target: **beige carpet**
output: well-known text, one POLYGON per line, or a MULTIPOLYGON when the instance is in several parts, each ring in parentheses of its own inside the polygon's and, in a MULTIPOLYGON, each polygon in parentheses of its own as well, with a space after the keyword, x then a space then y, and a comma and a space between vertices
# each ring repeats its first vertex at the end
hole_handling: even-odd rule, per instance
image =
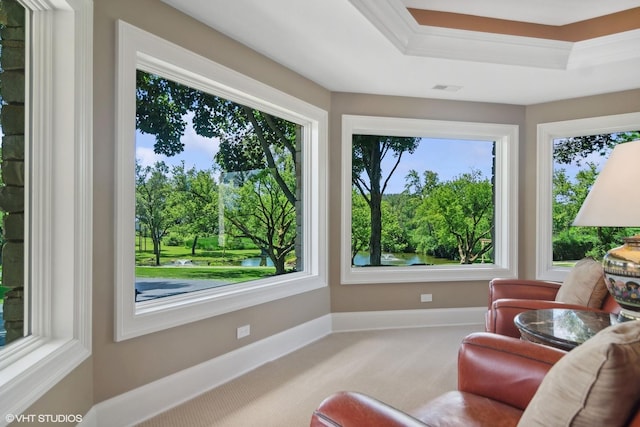
POLYGON ((480 325, 335 333, 281 358, 266 364, 247 374, 140 424, 143 427, 191 427, 208 426, 243 427, 247 426, 280 427, 308 426, 312 411, 327 395, 340 390, 354 390, 368 394, 406 411, 420 407, 426 401, 444 392, 456 388, 457 349, 462 338, 472 332, 480 330, 480 325))

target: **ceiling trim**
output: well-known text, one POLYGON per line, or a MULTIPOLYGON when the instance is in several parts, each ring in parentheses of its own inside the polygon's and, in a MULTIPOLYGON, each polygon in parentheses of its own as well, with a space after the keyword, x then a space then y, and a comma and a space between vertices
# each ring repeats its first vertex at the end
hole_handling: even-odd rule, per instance
POLYGON ((439 27, 462 30, 474 31, 516 36, 538 38, 571 42, 577 42, 632 30, 640 29, 640 7, 563 25, 549 25, 518 21, 501 19, 465 14, 413 8, 406 8, 418 24, 422 26, 439 27))
MULTIPOLYGON (((640 57, 640 51, 637 47, 640 40, 640 28, 577 42, 471 30, 420 25, 400 0, 349 0, 399 51, 406 55, 499 64, 563 70, 640 57)), ((640 14, 640 8, 630 10, 640 14)))

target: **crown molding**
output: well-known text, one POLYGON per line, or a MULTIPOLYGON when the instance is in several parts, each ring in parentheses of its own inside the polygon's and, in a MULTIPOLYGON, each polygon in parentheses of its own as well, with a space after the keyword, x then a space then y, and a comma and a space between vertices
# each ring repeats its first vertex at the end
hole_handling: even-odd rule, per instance
POLYGON ((404 5, 401 0, 349 0, 351 4, 383 34, 404 55, 509 65, 564 70, 580 68, 639 57, 640 52, 637 48, 640 37, 640 29, 578 42, 573 42, 518 36, 419 25, 404 5))

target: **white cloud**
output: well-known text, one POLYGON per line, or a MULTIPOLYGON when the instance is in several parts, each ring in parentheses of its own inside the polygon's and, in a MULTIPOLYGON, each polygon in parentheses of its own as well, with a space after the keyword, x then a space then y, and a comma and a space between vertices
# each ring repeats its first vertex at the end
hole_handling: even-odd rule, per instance
POLYGON ((197 159, 197 164, 207 163, 208 167, 210 167, 214 157, 219 149, 220 142, 218 138, 208 138, 198 135, 192 126, 191 118, 192 114, 185 117, 188 123, 181 141, 185 146, 185 153, 190 159, 194 161, 197 159))
POLYGON ((153 148, 146 147, 140 146, 136 146, 136 158, 139 164, 143 167, 152 166, 155 162, 165 160, 166 156, 156 154, 153 150, 153 148))

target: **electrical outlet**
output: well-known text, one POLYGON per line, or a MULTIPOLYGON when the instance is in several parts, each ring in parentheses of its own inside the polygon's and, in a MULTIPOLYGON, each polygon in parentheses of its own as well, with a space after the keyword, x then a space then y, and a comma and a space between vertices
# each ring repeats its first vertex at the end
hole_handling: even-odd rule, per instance
POLYGON ((421 294, 420 299, 421 302, 432 302, 433 300, 432 294, 421 294))
POLYGON ((237 330, 237 339, 240 339, 250 335, 250 325, 243 325, 245 326, 238 327, 237 330))

